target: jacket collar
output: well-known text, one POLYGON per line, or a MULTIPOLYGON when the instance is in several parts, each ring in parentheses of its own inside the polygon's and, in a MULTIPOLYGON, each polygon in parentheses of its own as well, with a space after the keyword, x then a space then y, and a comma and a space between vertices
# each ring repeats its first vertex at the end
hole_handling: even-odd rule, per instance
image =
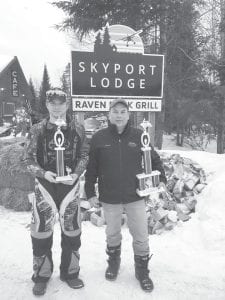
MULTIPOLYGON (((53 123, 52 123, 48 120, 51 118, 47 117, 46 120, 46 124, 45 122, 46 126, 46 129, 52 130, 50 129, 56 129, 57 127, 57 125, 53 123)), ((66 125, 61 127, 61 129, 67 129, 67 127, 70 127, 71 123, 71 119, 67 114, 66 119, 66 125)))
POLYGON ((108 126, 108 127, 110 131, 114 136, 118 136, 122 137, 127 135, 129 133, 131 125, 130 124, 130 120, 128 120, 128 122, 123 131, 121 134, 118 133, 117 128, 115 124, 111 124, 109 121, 108 126))

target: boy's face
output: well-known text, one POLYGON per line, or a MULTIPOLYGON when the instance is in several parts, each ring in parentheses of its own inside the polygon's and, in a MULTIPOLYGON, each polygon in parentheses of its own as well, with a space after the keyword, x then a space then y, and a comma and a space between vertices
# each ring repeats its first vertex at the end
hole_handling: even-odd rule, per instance
POLYGON ((46 106, 49 112, 50 117, 59 118, 65 115, 68 108, 67 102, 66 101, 62 101, 56 98, 56 99, 46 102, 46 106))

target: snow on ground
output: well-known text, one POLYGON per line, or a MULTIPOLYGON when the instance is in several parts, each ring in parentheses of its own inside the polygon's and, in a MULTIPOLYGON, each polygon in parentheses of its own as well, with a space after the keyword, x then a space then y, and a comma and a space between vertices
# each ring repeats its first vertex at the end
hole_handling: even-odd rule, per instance
MULTIPOLYGON (((145 300, 191 300, 220 300, 225 299, 225 204, 225 155, 196 151, 190 151, 166 150, 172 153, 179 153, 183 156, 190 158, 199 163, 204 169, 208 175, 208 184, 204 191, 198 196, 198 201, 196 212, 188 222, 180 223, 171 231, 165 232, 160 235, 150 235, 150 245, 153 256, 150 262, 151 276, 155 285, 155 289, 151 294, 147 294, 141 290, 138 282, 134 276, 132 241, 125 224, 122 229, 123 238, 122 247, 122 260, 120 274, 115 282, 109 282, 104 279, 104 274, 106 266, 105 241, 105 227, 96 227, 89 222, 83 222, 82 244, 80 252, 81 256, 81 268, 80 275, 86 286, 80 290, 72 290, 64 283, 59 280, 60 244, 60 236, 59 223, 56 224, 54 237, 53 256, 55 267, 52 278, 49 283, 46 295, 41 299, 56 300, 62 299, 95 300, 128 300, 132 299, 145 300)), ((1 238, 0 257, 0 283, 2 300, 24 300, 37 299, 32 294, 33 283, 30 279, 32 270, 32 254, 29 228, 30 212, 13 212, 0 207, 0 234, 1 238)))
MULTIPOLYGON (((163 149, 177 150, 179 149, 185 151, 183 150, 187 150, 191 151, 193 149, 188 144, 184 144, 186 145, 181 147, 180 146, 176 146, 176 135, 174 134, 171 135, 165 134, 163 136, 163 149)), ((208 143, 206 147, 205 151, 213 153, 216 153, 216 139, 211 139, 208 143)), ((206 141, 205 142, 206 144, 206 141)))

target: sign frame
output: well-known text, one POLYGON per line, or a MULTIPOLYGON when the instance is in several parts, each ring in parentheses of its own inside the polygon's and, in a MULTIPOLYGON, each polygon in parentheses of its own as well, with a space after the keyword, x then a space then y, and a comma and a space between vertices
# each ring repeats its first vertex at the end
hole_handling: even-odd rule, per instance
MULTIPOLYGON (((94 111, 99 111, 104 112, 109 111, 110 103, 115 98, 111 97, 112 98, 104 98, 82 97, 75 97, 77 98, 72 98, 72 107, 73 111, 81 112, 94 111)), ((129 107, 129 111, 131 112, 144 111, 149 112, 149 111, 153 112, 157 112, 161 111, 162 105, 162 100, 160 99, 139 99, 127 98, 125 99, 127 102, 129 107)))
MULTIPOLYGON (((154 99, 161 99, 163 98, 164 90, 164 69, 165 59, 165 55, 161 54, 140 54, 146 57, 148 56, 151 57, 160 57, 162 58, 162 62, 161 81, 161 87, 160 96, 146 96, 134 95, 136 96, 128 95, 104 95, 98 94, 94 95, 86 94, 73 94, 73 61, 72 59, 73 53, 78 52, 88 53, 86 52, 88 51, 71 51, 71 66, 70 70, 71 82, 71 97, 74 98, 91 98, 95 99, 104 98, 124 98, 143 99, 147 100, 154 99)), ((125 53, 128 55, 131 53, 125 53)), ((92 52, 87 52, 90 53, 94 53, 92 52)))

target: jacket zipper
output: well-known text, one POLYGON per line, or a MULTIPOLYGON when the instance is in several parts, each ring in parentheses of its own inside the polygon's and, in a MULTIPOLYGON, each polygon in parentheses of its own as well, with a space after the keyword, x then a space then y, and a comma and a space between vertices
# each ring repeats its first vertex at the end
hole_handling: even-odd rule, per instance
POLYGON ((119 143, 119 160, 120 176, 120 180, 121 178, 120 183, 120 187, 121 201, 122 203, 122 154, 121 143, 121 139, 120 137, 118 141, 119 143))

